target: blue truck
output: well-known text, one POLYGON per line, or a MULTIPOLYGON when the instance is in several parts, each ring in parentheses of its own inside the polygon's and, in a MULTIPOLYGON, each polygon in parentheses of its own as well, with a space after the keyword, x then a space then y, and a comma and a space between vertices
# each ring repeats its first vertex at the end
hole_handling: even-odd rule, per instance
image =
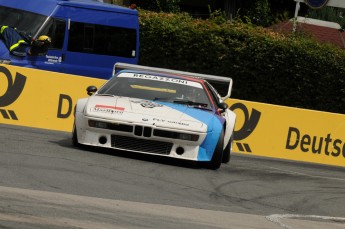
POLYGON ((45 35, 51 37, 51 44, 46 54, 37 56, 33 55, 27 55, 21 56, 11 53, 3 40, 0 40, 0 63, 51 71, 85 76, 104 79, 111 78, 113 67, 116 62, 120 62, 132 64, 137 64, 139 56, 139 27, 138 14, 137 10, 91 0, 0 0, 0 26, 8 26, 17 30, 32 35, 33 39, 45 35))

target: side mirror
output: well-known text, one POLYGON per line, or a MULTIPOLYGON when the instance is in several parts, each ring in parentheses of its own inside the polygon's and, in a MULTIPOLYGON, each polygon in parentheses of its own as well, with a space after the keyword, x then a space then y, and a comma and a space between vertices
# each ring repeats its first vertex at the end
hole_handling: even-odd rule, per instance
POLYGON ((90 96, 94 94, 97 90, 97 87, 93 86, 89 86, 88 88, 87 86, 87 94, 90 96))
POLYGON ((220 110, 221 113, 225 112, 226 109, 228 109, 228 105, 226 103, 222 102, 218 104, 218 106, 220 110))

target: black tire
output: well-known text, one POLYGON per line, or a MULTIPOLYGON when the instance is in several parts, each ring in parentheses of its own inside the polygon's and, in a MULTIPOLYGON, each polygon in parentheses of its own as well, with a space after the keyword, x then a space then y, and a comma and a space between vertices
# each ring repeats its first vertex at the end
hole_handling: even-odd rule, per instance
POLYGON ((80 147, 81 145, 78 141, 76 127, 76 126, 74 123, 72 134, 72 143, 74 147, 80 147))
POLYGON ((224 130, 222 130, 222 131, 219 138, 218 142, 211 160, 208 164, 208 168, 214 170, 219 169, 222 163, 223 154, 224 136, 224 130))
POLYGON ((231 149, 233 141, 233 133, 232 136, 231 136, 229 141, 226 147, 223 152, 222 164, 223 163, 228 163, 230 161, 231 157, 231 149))

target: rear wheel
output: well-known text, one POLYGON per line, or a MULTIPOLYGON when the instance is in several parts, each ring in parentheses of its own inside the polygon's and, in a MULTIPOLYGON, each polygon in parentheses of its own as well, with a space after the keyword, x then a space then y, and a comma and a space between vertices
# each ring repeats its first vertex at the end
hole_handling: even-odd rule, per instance
POLYGON ((224 136, 224 131, 223 129, 219 138, 218 142, 211 160, 208 165, 208 168, 211 169, 215 170, 220 168, 222 162, 223 154, 224 136))

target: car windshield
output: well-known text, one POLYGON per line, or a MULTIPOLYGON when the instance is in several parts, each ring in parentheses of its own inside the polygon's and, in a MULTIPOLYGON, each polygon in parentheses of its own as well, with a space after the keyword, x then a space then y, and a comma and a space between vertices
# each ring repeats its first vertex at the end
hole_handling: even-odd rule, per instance
POLYGON ((0 24, 3 25, 10 26, 16 28, 20 31, 24 31, 33 35, 35 34, 42 25, 46 18, 46 16, 37 14, 30 12, 25 11, 11 8, 2 6, 0 8, 0 24))
POLYGON ((180 104, 201 106, 207 108, 211 108, 211 103, 201 83, 193 81, 177 78, 172 78, 161 76, 124 72, 113 78, 104 85, 98 92, 99 96, 103 94, 136 98, 158 101, 180 103, 180 104))

